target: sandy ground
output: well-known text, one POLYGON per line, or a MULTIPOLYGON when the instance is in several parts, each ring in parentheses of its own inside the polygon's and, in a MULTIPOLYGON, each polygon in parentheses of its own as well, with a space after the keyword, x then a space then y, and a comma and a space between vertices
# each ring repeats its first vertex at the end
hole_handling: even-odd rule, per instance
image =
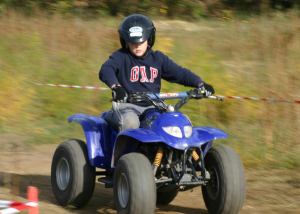
MULTIPOLYGON (((14 138, 14 142, 16 142, 16 136, 6 135, 1 135, 0 142, 0 200, 6 200, 26 202, 27 198, 26 192, 27 186, 34 186, 38 187, 39 193, 39 209, 41 214, 56 213, 62 214, 75 213, 79 214, 88 213, 116 213, 114 205, 112 189, 105 189, 103 184, 97 182, 93 196, 88 205, 81 209, 77 210, 70 208, 65 208, 58 206, 52 191, 50 179, 50 172, 52 157, 57 145, 47 145, 32 147, 21 143, 21 140, 17 143, 12 144, 10 139, 14 138)), ((284 170, 246 170, 247 188, 247 193, 245 203, 240 213, 300 213, 300 172, 284 170)), ((208 213, 202 198, 201 188, 197 187, 192 191, 180 192, 174 201, 166 206, 157 206, 155 214, 177 214, 186 213, 190 214, 194 213, 203 214, 208 213)), ((26 210, 21 213, 26 213, 26 210)))

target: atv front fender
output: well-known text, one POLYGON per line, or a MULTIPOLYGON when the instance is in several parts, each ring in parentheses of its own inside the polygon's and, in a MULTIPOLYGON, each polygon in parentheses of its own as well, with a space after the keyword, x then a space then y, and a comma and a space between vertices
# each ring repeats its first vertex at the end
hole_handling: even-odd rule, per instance
POLYGON ((202 145, 201 146, 203 153, 204 157, 205 156, 209 149, 212 147, 213 141, 214 140, 222 138, 227 138, 228 136, 225 132, 219 129, 212 127, 194 127, 194 129, 197 133, 198 138, 200 142, 208 142, 202 145))
POLYGON ((190 138, 177 138, 169 135, 163 132, 157 131, 155 132, 151 130, 142 128, 136 129, 129 129, 122 132, 118 134, 113 150, 113 154, 112 158, 111 167, 114 168, 116 163, 121 156, 129 153, 134 152, 139 142, 148 143, 161 142, 166 144, 174 148, 182 150, 189 146, 196 145, 201 145, 204 157, 208 151, 212 146, 213 140, 221 138, 226 138, 229 136, 224 132, 216 128, 212 127, 195 127, 194 130, 195 131, 190 138))
POLYGON ((120 133, 119 134, 114 145, 111 167, 114 168, 116 163, 119 159, 122 156, 128 153, 134 152, 139 142, 147 143, 160 142, 164 142, 164 139, 151 130, 142 128, 138 128, 140 129, 128 129, 120 133))
POLYGON ((68 118, 68 122, 74 121, 80 123, 84 131, 86 139, 87 145, 90 164, 95 167, 106 169, 110 169, 112 149, 111 143, 112 135, 116 134, 110 127, 105 120, 99 117, 82 114, 75 114, 68 118))

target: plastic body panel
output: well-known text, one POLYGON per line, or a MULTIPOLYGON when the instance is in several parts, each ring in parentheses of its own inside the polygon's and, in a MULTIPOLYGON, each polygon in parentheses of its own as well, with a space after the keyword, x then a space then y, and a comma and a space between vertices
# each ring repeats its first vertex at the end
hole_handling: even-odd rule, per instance
POLYGON ((190 137, 186 138, 184 134, 184 126, 192 126, 190 122, 183 114, 179 112, 175 112, 171 113, 161 114, 156 110, 149 110, 141 122, 141 127, 138 129, 129 129, 122 132, 118 135, 114 148, 112 163, 113 168, 118 159, 123 155, 134 151, 136 147, 138 142, 149 143, 158 142, 162 142, 166 144, 171 147, 181 150, 183 150, 189 146, 197 145, 197 146, 201 145, 204 156, 212 146, 212 141, 221 138, 227 138, 228 136, 225 132, 213 127, 197 127, 193 128, 193 132, 190 137), (167 126, 178 126, 181 130, 183 134, 182 138, 175 137, 165 132, 162 127, 166 127, 167 126), (131 142, 127 142, 129 140, 125 140, 129 146, 123 146, 124 139, 118 139, 125 136, 132 138, 131 142), (118 148, 122 146, 122 149, 118 148))
POLYGON ((76 114, 68 118, 68 122, 74 121, 80 123, 84 131, 86 139, 89 156, 89 160, 92 166, 105 169, 110 169, 111 161, 112 154, 113 144, 117 136, 117 132, 111 128, 103 118, 107 112, 104 112, 100 117, 96 116, 92 116, 83 114, 76 114))
POLYGON ((171 147, 181 150, 184 150, 186 147, 194 145, 201 145, 209 141, 214 140, 221 138, 226 138, 229 136, 225 132, 213 127, 193 127, 193 132, 190 137, 186 138, 184 134, 184 126, 193 126, 189 120, 186 116, 180 112, 175 112, 171 113, 161 114, 156 110, 150 110, 143 119, 141 123, 141 127, 146 129, 150 129, 154 134, 160 136, 163 142, 171 147), (163 128, 168 126, 178 126, 181 130, 184 137, 180 138, 172 136, 164 131, 163 128), (155 119, 150 119, 155 117, 155 119))
POLYGON ((213 127, 194 127, 192 135, 188 138, 185 137, 184 132, 184 126, 191 125, 190 121, 180 112, 161 114, 156 110, 149 110, 141 121, 141 125, 139 129, 129 129, 119 133, 111 128, 109 124, 104 119, 107 112, 103 112, 99 117, 82 114, 76 114, 68 118, 69 123, 73 121, 80 123, 85 133, 90 162, 92 166, 105 169, 115 168, 114 167, 117 161, 122 155, 132 152, 134 152, 139 142, 147 143, 162 142, 169 146, 183 151, 186 147, 194 145, 201 146, 204 156, 211 147, 214 140, 228 137, 226 133, 213 127), (170 135, 162 129, 166 126, 178 126, 181 130, 183 134, 183 138, 178 138, 170 135))

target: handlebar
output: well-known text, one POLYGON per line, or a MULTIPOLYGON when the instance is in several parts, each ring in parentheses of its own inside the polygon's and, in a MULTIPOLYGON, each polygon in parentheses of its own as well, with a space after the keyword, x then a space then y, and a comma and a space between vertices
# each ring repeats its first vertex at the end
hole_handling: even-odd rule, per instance
MULTIPOLYGON (((157 97, 153 94, 146 94, 152 99, 157 99, 158 96, 161 99, 179 99, 184 98, 188 96, 189 96, 188 92, 177 92, 175 93, 160 93, 156 94, 157 96, 157 97)), ((223 101, 223 98, 221 98, 214 96, 209 96, 207 97, 202 97, 205 98, 209 98, 221 101, 223 101)))
POLYGON ((147 100, 151 102, 156 108, 164 112, 170 112, 177 111, 186 103, 191 99, 194 98, 198 99, 205 98, 209 98, 217 100, 223 101, 223 99, 215 96, 210 96, 206 97, 205 94, 197 89, 196 89, 186 92, 166 93, 156 93, 158 94, 152 93, 140 93, 130 94, 129 98, 128 99, 129 102, 138 102, 147 100), (168 105, 162 101, 166 99, 180 99, 175 106, 169 105, 168 105), (159 100, 159 103, 156 101, 159 100))
MULTIPOLYGON (((188 96, 187 92, 178 92, 174 93, 161 93, 155 94, 161 99, 178 99, 183 98, 188 96)), ((153 94, 146 94, 152 99, 157 99, 157 97, 153 94)))
POLYGON ((223 101, 225 99, 215 96, 208 96, 208 98, 215 99, 216 100, 223 101))

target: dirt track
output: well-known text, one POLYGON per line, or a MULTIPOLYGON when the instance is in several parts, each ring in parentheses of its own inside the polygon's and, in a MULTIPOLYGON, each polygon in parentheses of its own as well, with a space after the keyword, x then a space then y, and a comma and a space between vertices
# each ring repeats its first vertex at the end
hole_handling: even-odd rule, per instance
MULTIPOLYGON (((105 189, 103 184, 97 182, 93 197, 87 206, 79 210, 75 210, 71 208, 63 208, 58 206, 51 189, 50 176, 50 170, 52 158, 57 145, 50 145, 31 147, 20 145, 12 147, 2 138, 0 142, 0 200, 8 200, 26 202, 26 189, 29 185, 38 187, 39 191, 39 208, 41 214, 54 213, 64 214, 71 213, 83 214, 84 213, 115 213, 112 189, 105 189), (19 178, 20 182, 19 188, 13 189, 11 183, 18 184, 18 177, 14 174, 20 174, 19 178)), ((241 213, 300 213, 300 172, 283 170, 270 171, 262 170, 246 170, 247 186, 247 191, 246 200, 241 213)), ((167 206, 158 206, 155 213, 164 214, 196 213, 201 214, 208 213, 202 199, 201 188, 195 188, 193 192, 188 191, 179 193, 175 200, 167 206)))

